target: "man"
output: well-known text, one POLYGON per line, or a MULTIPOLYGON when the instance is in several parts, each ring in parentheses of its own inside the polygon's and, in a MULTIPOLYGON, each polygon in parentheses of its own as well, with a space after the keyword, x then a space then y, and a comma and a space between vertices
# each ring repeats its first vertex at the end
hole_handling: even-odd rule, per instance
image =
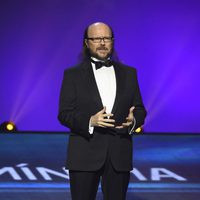
POLYGON ((58 118, 61 123, 71 129, 69 140, 66 166, 69 171, 72 200, 94 200, 98 189, 98 185, 101 179, 101 184, 104 200, 125 200, 129 181, 130 173, 132 169, 132 133, 134 129, 143 125, 146 113, 140 93, 135 69, 114 61, 112 58, 114 54, 114 35, 112 30, 107 24, 101 23, 95 23, 86 28, 84 37, 83 48, 84 58, 82 62, 75 67, 65 70, 63 81, 61 89, 58 118))

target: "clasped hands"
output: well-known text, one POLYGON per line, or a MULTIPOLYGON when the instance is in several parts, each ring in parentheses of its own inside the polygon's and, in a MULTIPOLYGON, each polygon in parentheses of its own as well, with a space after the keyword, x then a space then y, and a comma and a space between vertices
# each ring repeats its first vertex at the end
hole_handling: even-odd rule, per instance
POLYGON ((129 127, 133 122, 134 117, 133 115, 133 111, 135 107, 134 106, 129 109, 129 113, 127 117, 126 118, 126 122, 122 123, 121 125, 115 126, 115 120, 109 118, 113 116, 113 114, 111 113, 106 113, 106 107, 105 107, 100 111, 95 114, 96 115, 91 116, 90 121, 90 125, 94 127, 104 127, 102 128, 110 127, 114 127, 119 129, 129 127))

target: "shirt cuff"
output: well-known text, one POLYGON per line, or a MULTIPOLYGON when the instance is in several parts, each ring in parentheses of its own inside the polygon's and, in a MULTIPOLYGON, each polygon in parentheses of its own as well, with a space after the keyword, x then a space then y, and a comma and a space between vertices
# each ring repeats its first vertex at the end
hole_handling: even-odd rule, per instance
POLYGON ((94 128, 95 127, 91 126, 91 124, 89 120, 89 129, 88 127, 89 134, 93 134, 94 130, 94 128))

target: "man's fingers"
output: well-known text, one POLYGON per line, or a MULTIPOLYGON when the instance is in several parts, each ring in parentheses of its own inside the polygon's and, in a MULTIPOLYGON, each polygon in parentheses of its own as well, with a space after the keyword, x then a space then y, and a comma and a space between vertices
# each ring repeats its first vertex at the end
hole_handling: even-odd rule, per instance
POLYGON ((125 122, 127 123, 122 123, 123 126, 126 127, 130 126, 132 123, 133 122, 125 122))
POLYGON ((128 123, 122 123, 122 125, 121 126, 117 126, 114 128, 121 129, 127 127, 128 127, 133 123, 129 122, 131 123, 126 122, 128 123))
MULTIPOLYGON (((105 113, 106 111, 106 107, 104 106, 102 110, 97 113, 99 115, 99 119, 97 123, 98 126, 101 127, 114 127, 114 126, 115 120, 113 119, 108 118, 108 117, 112 117, 114 115, 111 113, 105 113)), ((130 126, 132 123, 132 119, 133 111, 135 108, 133 105, 129 110, 129 115, 130 116, 126 117, 127 122, 123 123, 121 124, 123 125, 117 126, 115 128, 119 129, 130 126)))
POLYGON ((98 126, 103 128, 107 128, 104 126, 99 124, 98 126))
POLYGON ((110 117, 114 115, 111 113, 107 113, 109 114, 104 114, 101 116, 106 117, 110 117))
POLYGON ((132 123, 133 122, 133 118, 131 116, 130 118, 126 118, 126 122, 128 122, 132 123))
POLYGON ((113 119, 104 119, 100 121, 105 122, 115 123, 115 120, 113 119))
POLYGON ((125 127, 122 126, 117 126, 114 128, 121 129, 125 127))
POLYGON ((114 127, 114 124, 103 122, 98 122, 98 126, 103 127, 114 127))

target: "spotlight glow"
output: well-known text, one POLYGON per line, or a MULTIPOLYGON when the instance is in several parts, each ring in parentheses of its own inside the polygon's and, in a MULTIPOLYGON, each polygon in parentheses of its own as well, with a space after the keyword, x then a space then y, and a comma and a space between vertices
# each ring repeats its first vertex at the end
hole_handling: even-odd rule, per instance
POLYGON ((8 123, 6 126, 6 128, 8 131, 12 131, 14 129, 14 125, 12 123, 8 123))

